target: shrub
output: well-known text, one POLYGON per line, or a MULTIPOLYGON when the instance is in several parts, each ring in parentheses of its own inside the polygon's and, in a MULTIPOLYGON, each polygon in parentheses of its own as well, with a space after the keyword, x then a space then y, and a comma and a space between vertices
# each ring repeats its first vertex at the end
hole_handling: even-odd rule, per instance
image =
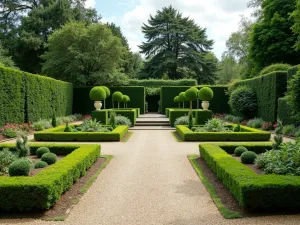
POLYGON ((241 128, 239 123, 238 125, 237 125, 233 128, 233 132, 241 132, 241 128))
POLYGON ((281 144, 282 144, 283 140, 283 126, 281 120, 278 119, 276 124, 274 125, 275 129, 275 131, 274 142, 272 146, 273 150, 275 150, 279 149, 281 144))
POLYGON ((256 158, 257 158, 257 154, 255 152, 251 151, 247 151, 241 154, 241 159, 242 163, 247 164, 252 164, 254 163, 256 158))
POLYGON ((261 76, 267 74, 272 73, 270 72, 285 71, 289 71, 287 70, 291 68, 291 65, 287 64, 273 64, 271 65, 266 67, 261 71, 259 75, 261 76))
POLYGON ((288 85, 288 91, 287 96, 288 102, 292 110, 292 114, 294 119, 298 122, 300 122, 300 100, 299 102, 300 96, 300 71, 298 72, 297 72, 289 82, 288 85))
POLYGON ((56 127, 57 125, 56 117, 55 114, 53 114, 52 119, 52 127, 56 127))
POLYGON ((81 126, 81 131, 84 132, 105 132, 102 125, 95 119, 91 119, 89 120, 85 120, 81 126))
POLYGON ((246 117, 248 117, 254 113, 257 109, 257 101, 256 94, 252 89, 247 86, 239 86, 231 93, 229 101, 229 105, 230 105, 233 111, 243 114, 246 117))
POLYGON ((13 138, 17 137, 17 131, 12 128, 7 128, 9 129, 5 129, 2 133, 3 136, 7 138, 13 138))
POLYGON ((117 91, 113 93, 112 97, 113 101, 117 101, 118 103, 118 109, 120 107, 119 103, 122 102, 123 98, 123 94, 121 92, 117 91))
POLYGON ((126 126, 131 127, 132 125, 132 124, 129 118, 128 118, 124 116, 118 115, 115 117, 116 125, 128 125, 126 126))
POLYGON ((36 163, 35 162, 34 167, 35 169, 44 168, 48 166, 48 164, 47 163, 43 161, 40 161, 36 163))
POLYGON ((18 157, 22 158, 20 157, 25 157, 29 155, 30 153, 30 148, 28 144, 28 137, 26 135, 22 134, 21 135, 18 139, 17 137, 16 144, 16 148, 18 156, 18 157))
POLYGON ((197 129, 196 132, 216 132, 229 131, 229 129, 225 127, 225 124, 221 119, 215 118, 208 120, 203 127, 204 128, 197 129))
POLYGON ((65 132, 72 132, 72 129, 69 125, 67 121, 64 131, 65 132))
POLYGON ((283 129, 283 135, 290 136, 295 136, 296 131, 297 131, 294 125, 286 125, 288 126, 284 126, 283 129))
POLYGON ((190 102, 190 109, 192 109, 192 101, 198 100, 197 99, 197 95, 198 89, 194 87, 193 87, 189 89, 185 92, 185 99, 190 102))
POLYGON ((247 122, 247 126, 254 128, 261 128, 265 122, 264 123, 263 119, 259 118, 256 118, 252 119, 247 122))
POLYGON ((116 128, 116 115, 115 111, 112 111, 110 114, 110 118, 109 123, 112 127, 113 129, 116 128))
POLYGON ((262 127, 262 130, 267 130, 265 131, 272 130, 273 130, 273 124, 270 122, 266 122, 262 125, 261 129, 262 127))
POLYGON ((96 101, 100 101, 105 100, 107 96, 106 97, 106 93, 105 89, 99 86, 95 87, 93 87, 90 91, 89 96, 91 100, 96 101))
POLYGON ((183 116, 179 117, 175 120, 174 124, 175 128, 177 125, 188 125, 189 121, 189 120, 188 116, 183 116))
POLYGON ((212 89, 208 87, 205 87, 201 88, 198 92, 198 98, 202 101, 210 101, 213 97, 214 96, 213 93, 212 89))
POLYGON ((245 152, 249 150, 247 148, 243 146, 241 146, 237 147, 234 151, 234 154, 239 157, 245 152))
POLYGON ((194 125, 193 120, 193 113, 191 110, 188 115, 188 127, 191 129, 193 126, 194 125))
POLYGON ((36 122, 35 121, 32 125, 32 128, 37 131, 41 131, 47 129, 51 127, 50 121, 43 119, 41 120, 40 120, 36 122))
POLYGON ((179 95, 179 101, 181 102, 185 102, 186 101, 185 92, 181 92, 179 95))
POLYGON ((54 164, 57 160, 57 155, 53 153, 46 153, 42 155, 41 160, 42 161, 46 162, 48 165, 54 164))
POLYGON ((295 136, 297 139, 300 138, 300 130, 298 130, 295 134, 295 136))
POLYGON ((8 171, 10 176, 29 176, 31 166, 27 159, 20 159, 15 161, 9 166, 9 170, 8 171))
POLYGON ((111 92, 110 94, 110 89, 108 87, 104 86, 99 86, 102 88, 103 88, 106 94, 106 98, 110 96, 111 92))
POLYGON ((36 154, 38 158, 41 158, 43 154, 48 153, 51 151, 46 147, 41 147, 36 150, 36 154))
POLYGON ((4 150, 0 151, 0 175, 8 172, 8 168, 10 164, 16 160, 17 160, 17 156, 12 152, 8 150, 10 149, 2 149, 4 150))
POLYGON ((234 116, 232 115, 226 115, 224 118, 226 121, 233 122, 233 120, 234 116))

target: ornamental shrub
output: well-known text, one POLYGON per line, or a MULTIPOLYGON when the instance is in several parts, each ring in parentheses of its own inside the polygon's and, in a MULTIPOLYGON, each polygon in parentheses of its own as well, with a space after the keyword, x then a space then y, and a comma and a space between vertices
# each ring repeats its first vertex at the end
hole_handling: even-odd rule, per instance
POLYGON ((299 102, 300 96, 300 71, 296 73, 289 82, 288 85, 288 91, 287 96, 288 102, 292 110, 292 113, 293 117, 296 121, 296 122, 300 123, 300 100, 299 102))
POLYGON ((31 165, 27 159, 20 159, 15 161, 9 166, 9 170, 8 171, 10 176, 29 176, 30 170, 31 165))
POLYGON ((180 117, 179 117, 175 120, 174 124, 175 128, 177 125, 188 125, 189 121, 188 116, 182 116, 180 117))
POLYGON ((241 130, 240 123, 233 128, 233 132, 241 132, 241 130))
POLYGON ((21 135, 18 139, 17 137, 16 143, 16 147, 17 153, 19 158, 28 156, 30 153, 30 148, 28 144, 28 137, 26 135, 22 134, 21 135))
POLYGON ((261 128, 265 122, 264 121, 262 118, 255 118, 253 119, 252 119, 247 122, 247 126, 254 128, 261 128))
POLYGON ((190 130, 193 126, 194 125, 193 120, 193 113, 191 109, 188 115, 188 127, 190 130))
POLYGON ((56 127, 57 126, 57 122, 55 114, 53 114, 52 119, 52 123, 51 121, 52 127, 56 127))
POLYGON ((230 105, 233 111, 243 114, 246 117, 250 117, 257 109, 257 99, 256 94, 250 87, 246 86, 239 86, 231 93, 229 101, 229 105, 230 105))
POLYGON ((292 66, 288 64, 273 64, 271 65, 266 67, 261 71, 259 75, 261 76, 267 74, 271 73, 272 72, 283 71, 287 72, 285 71, 289 71, 287 70, 290 69, 292 66))
POLYGON ((16 160, 17 160, 17 156, 12 152, 8 149, 2 149, 4 150, 0 151, 0 175, 1 175, 8 172, 8 168, 10 164, 16 160))
POLYGON ((48 153, 51 151, 46 147, 41 147, 36 150, 36 154, 38 158, 41 158, 43 154, 48 153))
POLYGON ((245 152, 249 150, 247 148, 243 146, 241 146, 237 147, 234 151, 234 154, 239 157, 245 152))
POLYGON ((72 128, 70 127, 68 122, 67 121, 66 126, 64 130, 64 132, 72 132, 72 128))
POLYGON ((283 127, 283 135, 287 136, 291 136, 291 137, 295 136, 295 135, 297 131, 296 127, 293 125, 287 125, 283 127))
POLYGON ((257 157, 257 154, 255 152, 251 151, 247 151, 241 154, 241 159, 242 163, 247 164, 253 164, 255 161, 257 157))
MULTIPOLYGON (((132 125, 131 120, 128 118, 124 116, 118 115, 116 116, 115 117, 115 124, 118 125, 127 125, 129 127, 133 126, 132 125)), ((111 118, 109 121, 109 123, 113 128, 113 126, 111 122, 111 118)))
POLYGON ((178 98, 181 103, 182 101, 183 105, 183 109, 184 108, 184 102, 186 101, 185 92, 182 92, 179 94, 179 98, 178 98))
POLYGON ((103 88, 106 94, 106 98, 110 96, 110 89, 108 87, 104 86, 99 86, 102 88, 103 88))
POLYGON ((190 109, 192 109, 192 101, 197 100, 197 97, 198 89, 194 87, 193 87, 189 89, 185 92, 185 99, 190 102, 190 109))
POLYGON ((48 166, 48 164, 47 163, 43 161, 40 161, 36 163, 35 162, 34 167, 35 169, 44 168, 48 166))
POLYGON ((42 161, 46 162, 48 165, 54 164, 57 160, 57 155, 53 153, 46 153, 42 155, 41 160, 42 161))
POLYGON ((91 100, 96 101, 100 101, 105 100, 107 96, 106 97, 106 93, 105 89, 99 86, 95 87, 93 87, 90 91, 89 96, 91 100))
POLYGON ((110 113, 110 117, 108 125, 109 124, 114 130, 116 127, 116 115, 115 111, 113 111, 110 113))
MULTIPOLYGON (((274 142, 272 146, 273 150, 277 150, 281 148, 280 147, 283 142, 283 128, 282 121, 278 119, 276 125, 275 131, 274 142)), ((275 128, 275 125, 274 126, 275 128)))
POLYGON ((201 88, 198 92, 198 98, 202 101, 210 101, 213 97, 214 95, 212 89, 208 87, 205 87, 201 88))
POLYGON ((112 98, 115 102, 116 101, 121 102, 123 98, 123 94, 121 92, 117 91, 113 93, 112 98))

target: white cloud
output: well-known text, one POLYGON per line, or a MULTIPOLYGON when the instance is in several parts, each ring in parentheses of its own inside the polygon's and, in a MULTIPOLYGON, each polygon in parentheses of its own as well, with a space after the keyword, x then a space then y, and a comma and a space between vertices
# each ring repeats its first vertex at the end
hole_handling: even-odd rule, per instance
POLYGON ((96 0, 88 0, 85 2, 85 6, 88 8, 91 7, 95 7, 96 5, 96 0))
MULTIPOLYGON (((226 48, 226 41, 232 32, 236 31, 238 28, 241 14, 242 15, 250 16, 251 10, 247 8, 247 4, 248 0, 187 0, 139 0, 134 9, 126 13, 120 17, 114 18, 114 22, 120 25, 125 35, 128 39, 131 48, 135 51, 139 50, 137 46, 144 40, 141 27, 149 18, 150 14, 155 16, 155 12, 163 7, 171 5, 180 11, 184 16, 188 16, 196 21, 196 23, 202 27, 207 28, 207 34, 209 39, 213 39, 215 42, 213 51, 220 58, 223 52, 226 48)), ((122 0, 123 4, 125 0, 122 0)))

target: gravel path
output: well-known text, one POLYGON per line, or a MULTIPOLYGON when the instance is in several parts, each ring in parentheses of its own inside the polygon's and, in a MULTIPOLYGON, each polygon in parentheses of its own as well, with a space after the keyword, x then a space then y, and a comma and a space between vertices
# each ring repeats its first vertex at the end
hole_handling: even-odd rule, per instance
POLYGON ((300 219, 300 215, 294 216, 283 216, 261 217, 246 219, 227 220, 223 218, 204 187, 194 171, 187 158, 187 154, 198 154, 198 143, 179 143, 174 140, 170 131, 135 131, 130 141, 126 143, 102 143, 102 154, 111 154, 115 156, 109 165, 102 172, 89 190, 76 206, 74 207, 66 221, 62 222, 50 222, 28 219, 3 221, 5 220, 0 220, 0 224, 17 224, 32 225, 39 224, 104 225, 139 225, 165 225, 169 224, 180 225, 198 225, 247 224, 273 224, 299 224, 300 219))

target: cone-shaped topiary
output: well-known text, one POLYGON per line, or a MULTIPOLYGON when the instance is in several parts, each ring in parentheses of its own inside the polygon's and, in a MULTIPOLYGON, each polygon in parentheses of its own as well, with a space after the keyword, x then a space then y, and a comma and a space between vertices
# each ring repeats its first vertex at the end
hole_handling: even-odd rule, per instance
POLYGON ((8 171, 10 176, 28 176, 30 172, 30 166, 31 168, 29 161, 23 158, 18 160, 17 160, 12 163, 9 167, 9 171, 8 171))
POLYGON ((193 114, 191 109, 188 115, 188 128, 191 129, 192 129, 193 125, 194 125, 193 122, 193 114))
POLYGON ((102 87, 98 86, 93 88, 90 90, 89 96, 91 100, 96 101, 100 101, 105 100, 107 96, 106 97, 106 93, 105 91, 102 87))
POLYGON ((211 88, 207 87, 205 87, 201 88, 198 92, 198 96, 201 101, 210 101, 213 97, 213 92, 211 88))
POLYGON ((16 141, 16 145, 17 153, 19 158, 28 156, 30 153, 30 148, 28 144, 28 137, 24 134, 22 133, 20 137, 18 137, 16 141))
POLYGON ((55 114, 53 114, 52 119, 52 127, 56 127, 57 126, 57 122, 55 114))
POLYGON ((119 107, 119 103, 122 102, 123 98, 123 94, 121 92, 117 91, 113 93, 112 97, 113 101, 117 101, 118 103, 118 109, 119 107))
POLYGON ((40 161, 36 163, 35 162, 34 167, 35 169, 44 168, 48 166, 48 164, 47 163, 43 161, 40 161))
POLYGON ((179 95, 179 101, 182 102, 183 102, 183 109, 184 107, 184 103, 186 100, 185 96, 185 92, 181 92, 179 95))
POLYGON ((54 164, 57 160, 57 155, 53 153, 46 153, 42 155, 41 160, 42 161, 46 162, 48 165, 54 164))
POLYGON ((185 99, 190 102, 190 109, 192 109, 192 101, 198 100, 197 99, 197 97, 198 89, 194 87, 193 87, 189 89, 185 92, 185 99))
POLYGON ((116 115, 115 111, 111 111, 110 116, 109 124, 114 130, 116 127, 116 115))
POLYGON ((239 156, 243 155, 241 154, 245 152, 249 150, 243 146, 240 146, 238 147, 234 150, 234 154, 239 157, 239 156))
POLYGON ((254 163, 256 158, 257 158, 257 154, 255 152, 251 151, 247 151, 243 153, 242 152, 241 159, 242 163, 247 164, 252 164, 254 163))
POLYGON ((38 158, 41 158, 43 154, 48 153, 51 151, 46 147, 41 147, 36 150, 36 154, 38 158))

